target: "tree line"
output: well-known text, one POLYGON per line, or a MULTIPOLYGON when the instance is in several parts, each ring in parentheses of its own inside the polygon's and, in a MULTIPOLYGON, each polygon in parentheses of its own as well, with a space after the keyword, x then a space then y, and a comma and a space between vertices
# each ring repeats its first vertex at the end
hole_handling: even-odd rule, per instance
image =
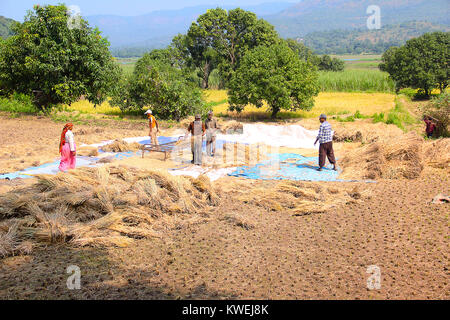
POLYGON ((68 104, 76 101, 82 96, 96 105, 108 99, 111 105, 118 106, 123 110, 138 109, 150 105, 156 114, 162 118, 178 120, 190 114, 206 111, 201 89, 209 88, 209 76, 213 70, 217 70, 223 87, 229 90, 231 107, 241 111, 247 102, 262 106, 262 101, 268 102, 274 116, 281 109, 312 108, 313 97, 318 94, 317 77, 317 67, 314 63, 313 55, 301 45, 280 38, 273 26, 253 13, 240 9, 227 11, 220 8, 209 10, 193 23, 186 34, 174 37, 170 46, 164 49, 154 50, 144 55, 137 63, 133 74, 128 77, 124 75, 109 51, 109 44, 98 29, 92 28, 81 18, 78 28, 69 28, 67 22, 69 18, 66 5, 36 6, 26 16, 23 23, 16 24, 13 28, 13 36, 0 43, 0 95, 7 95, 17 92, 33 96, 35 103, 43 108, 59 103, 68 104), (250 81, 246 86, 240 85, 243 80, 250 81), (271 70, 262 74, 260 70, 271 70))
MULTIPOLYGON (((70 104, 82 97, 97 105, 108 99, 111 105, 119 107, 123 110, 137 110, 151 105, 155 114, 161 118, 178 120, 195 113, 206 113, 208 106, 204 103, 202 90, 210 87, 210 78, 213 71, 219 78, 220 86, 228 90, 230 110, 242 111, 249 103, 259 108, 266 107, 274 118, 280 110, 311 109, 318 92, 318 70, 344 70, 344 61, 326 56, 318 56, 303 44, 291 39, 286 40, 279 37, 273 26, 253 13, 238 8, 228 11, 218 8, 209 10, 193 22, 186 34, 178 34, 167 48, 154 50, 145 54, 137 63, 133 73, 126 77, 111 55, 108 42, 97 28, 92 28, 82 18, 78 28, 69 28, 67 8, 63 5, 36 6, 26 16, 23 23, 13 25, 13 35, 5 40, 0 40, 0 95, 10 95, 16 92, 32 96, 36 105, 44 108, 56 104, 70 104)), ((387 51, 383 57, 382 70, 389 72, 399 88, 406 86, 422 88, 428 93, 435 87, 445 90, 448 80, 448 33, 434 33, 408 42, 405 48, 394 48, 387 51)))
POLYGON ((449 67, 450 61, 450 32, 434 32, 407 41, 405 45, 400 47, 391 47, 383 54, 380 69, 389 73, 390 77, 395 81, 397 93, 402 88, 411 88, 418 89, 423 96, 429 97, 433 89, 439 89, 441 93, 444 93, 448 85, 450 71, 449 67))

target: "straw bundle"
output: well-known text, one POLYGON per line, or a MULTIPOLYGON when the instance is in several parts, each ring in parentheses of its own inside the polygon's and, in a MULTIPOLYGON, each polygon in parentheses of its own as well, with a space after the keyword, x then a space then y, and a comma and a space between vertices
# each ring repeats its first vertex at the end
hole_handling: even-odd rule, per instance
POLYGON ((254 189, 251 193, 243 193, 236 198, 240 201, 258 206, 268 211, 275 212, 284 212, 297 216, 315 213, 321 213, 325 212, 330 208, 340 203, 344 203, 361 199, 366 195, 362 195, 356 200, 352 195, 354 190, 347 190, 333 189, 332 192, 328 192, 329 196, 322 187, 317 184, 311 183, 292 181, 283 181, 277 183, 276 187, 270 186, 266 186, 254 189))
MULTIPOLYGON (((20 239, 19 244, 28 239, 48 243, 69 242, 75 245, 104 246, 112 245, 123 246, 129 244, 135 239, 159 237, 161 233, 153 228, 157 226, 159 230, 187 224, 190 219, 209 211, 208 207, 218 205, 219 199, 208 178, 204 176, 197 179, 172 176, 164 171, 149 171, 123 166, 105 168, 84 168, 64 174, 60 172, 57 176, 41 175, 33 186, 19 190, 14 190, 0 198, 0 255, 13 254, 19 246, 14 241, 20 239), (17 227, 11 231, 5 227, 5 223, 14 219, 18 222, 17 227)), ((193 219, 192 222, 204 221, 200 219, 193 219)))
POLYGON ((106 145, 102 147, 102 150, 106 152, 121 152, 136 151, 141 150, 142 146, 138 143, 134 142, 135 143, 127 143, 126 141, 120 140, 116 140, 110 144, 106 145))
POLYGON ((346 154, 341 163, 344 169, 341 178, 346 179, 377 179, 381 178, 388 179, 397 179, 401 178, 414 179, 420 176, 423 169, 422 150, 423 139, 414 134, 408 134, 394 140, 383 140, 372 143, 352 151, 346 154))

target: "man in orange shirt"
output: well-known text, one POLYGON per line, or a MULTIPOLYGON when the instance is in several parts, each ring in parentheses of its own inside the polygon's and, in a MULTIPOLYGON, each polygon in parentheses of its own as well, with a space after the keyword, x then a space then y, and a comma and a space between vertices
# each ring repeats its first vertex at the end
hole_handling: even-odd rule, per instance
POLYGON ((158 123, 153 115, 151 110, 149 110, 144 114, 148 116, 149 122, 149 135, 151 140, 151 144, 154 145, 159 145, 159 143, 157 137, 157 133, 159 133, 160 132, 158 123))

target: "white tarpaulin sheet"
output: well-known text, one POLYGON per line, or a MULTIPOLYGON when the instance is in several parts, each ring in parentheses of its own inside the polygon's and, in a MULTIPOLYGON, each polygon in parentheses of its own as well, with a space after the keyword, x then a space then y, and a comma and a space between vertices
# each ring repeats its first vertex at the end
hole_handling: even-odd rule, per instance
POLYGON ((308 130, 298 125, 283 125, 285 126, 277 125, 255 124, 245 124, 243 127, 243 134, 239 134, 225 135, 219 134, 217 139, 248 144, 254 144, 261 143, 272 146, 279 147, 299 148, 310 149, 318 149, 313 145, 318 134, 318 130, 308 130))

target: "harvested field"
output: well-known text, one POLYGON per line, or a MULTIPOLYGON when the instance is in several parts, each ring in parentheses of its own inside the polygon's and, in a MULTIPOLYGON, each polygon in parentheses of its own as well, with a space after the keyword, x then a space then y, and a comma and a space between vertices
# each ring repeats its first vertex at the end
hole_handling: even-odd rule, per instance
MULTIPOLYGON (((377 183, 263 181, 226 177, 212 183, 203 176, 198 179, 173 177, 166 172, 176 164, 171 161, 162 161, 160 155, 150 154, 145 158, 133 157, 98 168, 82 168, 66 174, 0 182, 0 299, 347 299, 449 299, 448 280, 448 202, 431 203, 437 195, 449 195, 448 139, 426 141, 416 135, 406 135, 394 126, 359 121, 354 123, 331 123, 346 142, 335 142, 335 149, 344 178, 360 180, 372 174, 377 183), (82 272, 82 290, 66 290, 66 268, 71 265, 79 266, 82 272), (379 265, 382 277, 380 290, 367 290, 367 268, 371 265, 379 265), (361 140, 348 137, 361 136, 361 140)), ((19 135, 9 135, 5 128, 0 154, 16 152, 17 159, 0 159, 3 171, 15 167, 21 158, 44 162, 55 158, 55 144, 48 146, 60 133, 60 125, 48 125, 50 130, 40 133, 47 120, 37 118, 38 125, 27 119, 4 119, 5 127, 19 135), (44 148, 38 152, 41 159, 27 159, 25 150, 37 143, 44 148)), ((145 135, 145 127, 133 129, 116 127, 79 127, 87 132, 76 133, 77 144, 145 135)), ((317 129, 317 119, 306 119, 297 123, 309 129, 317 129)), ((287 152, 316 155, 318 151, 280 148, 280 152, 287 152)))
POLYGON ((0 250, 2 257, 23 250, 23 241, 28 240, 45 243, 67 242, 77 246, 127 246, 135 239, 161 237, 164 230, 178 227, 207 218, 209 207, 218 205, 218 197, 207 178, 189 179, 174 177, 163 171, 149 171, 123 166, 79 169, 68 174, 59 174, 55 176, 39 176, 35 184, 24 189, 17 189, 0 197, 0 250))

